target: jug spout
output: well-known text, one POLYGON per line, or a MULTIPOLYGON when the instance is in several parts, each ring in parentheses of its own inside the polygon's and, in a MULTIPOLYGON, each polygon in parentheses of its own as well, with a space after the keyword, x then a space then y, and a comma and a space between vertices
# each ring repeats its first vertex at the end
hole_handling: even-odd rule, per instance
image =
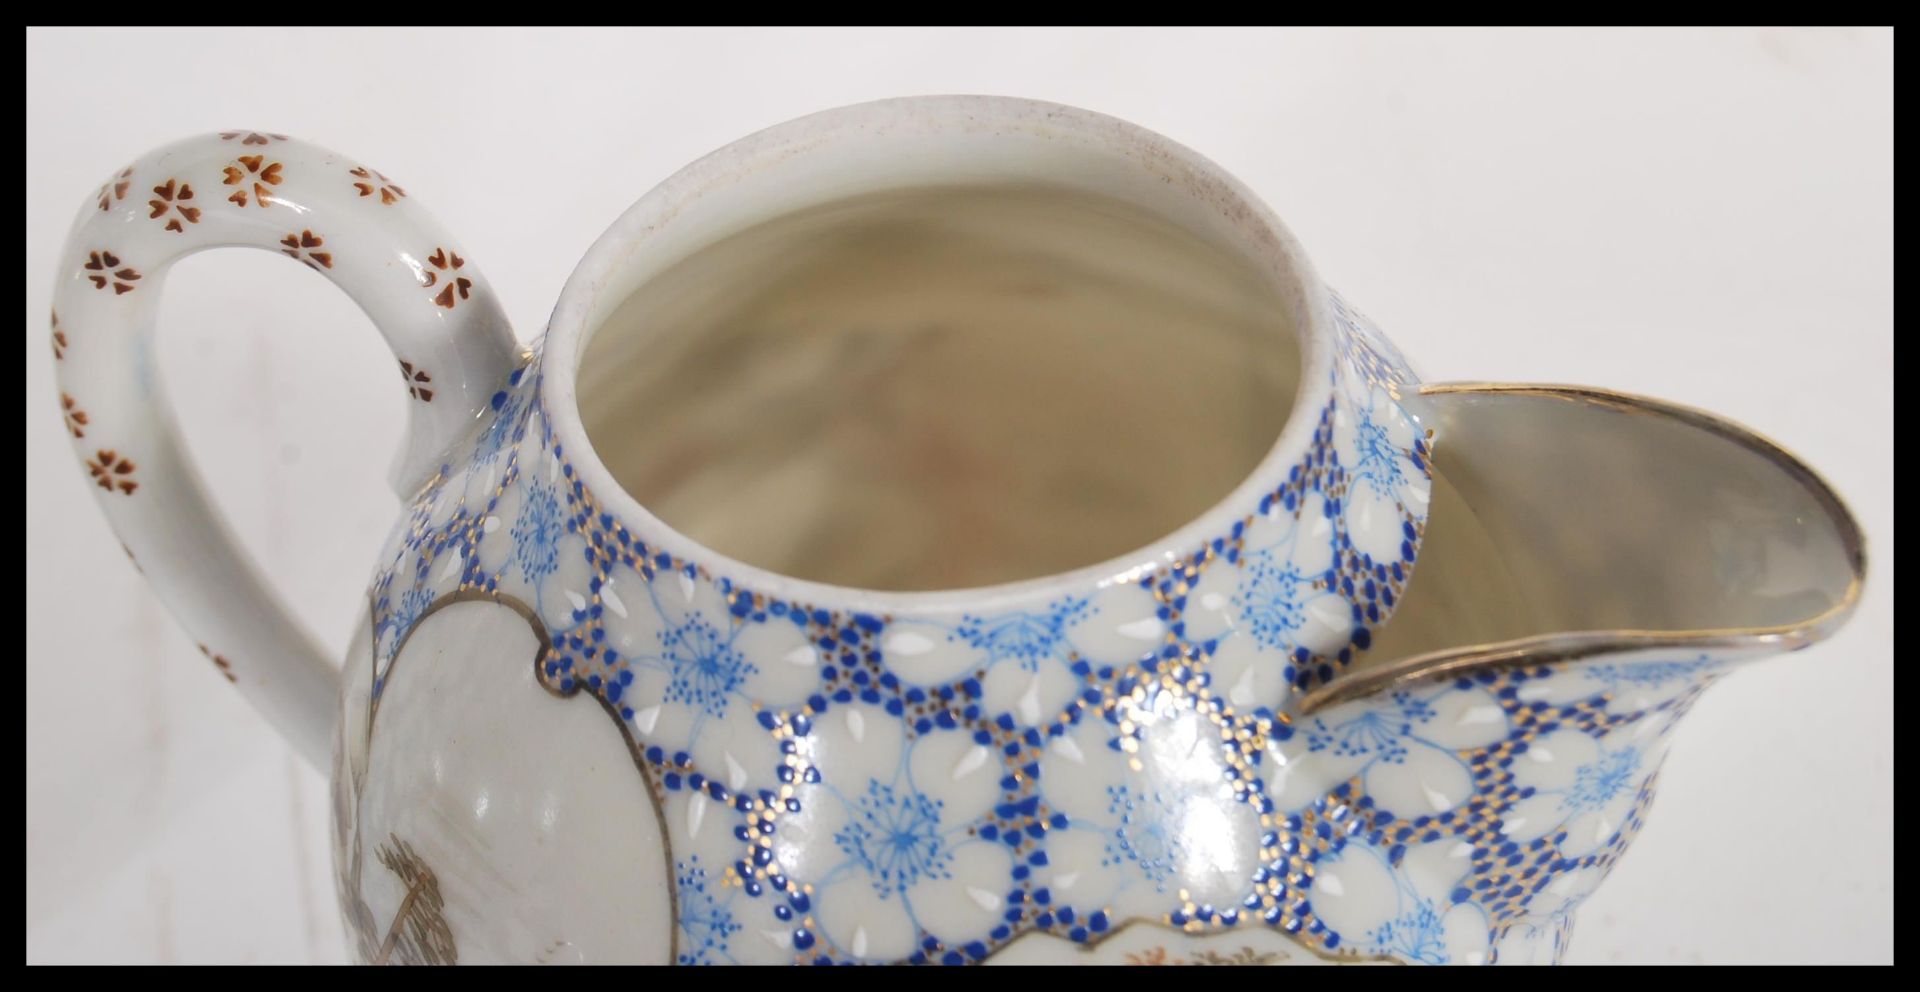
POLYGON ((1419 567, 1396 616, 1355 668, 1301 702, 1306 709, 1363 696, 1400 681, 1516 663, 1546 664, 1648 651, 1675 657, 1749 658, 1805 647, 1838 629, 1857 603, 1866 564, 1860 527, 1837 495, 1811 468, 1767 439, 1712 414, 1642 397, 1586 387, 1439 383, 1422 387, 1414 402, 1436 439, 1432 504, 1419 567))
POLYGON ((1557 962, 1571 933, 1573 914, 1638 834, 1675 726, 1710 681, 1746 659, 1807 646, 1836 629, 1856 605, 1865 565, 1860 529, 1832 490, 1804 464, 1754 433, 1707 414, 1647 399, 1576 387, 1438 385, 1406 398, 1434 433, 1433 489, 1420 560, 1397 611, 1363 658, 1278 716, 1262 753, 1261 781, 1274 813, 1310 861, 1286 880, 1307 895, 1321 944, 1337 952, 1433 963, 1557 962))

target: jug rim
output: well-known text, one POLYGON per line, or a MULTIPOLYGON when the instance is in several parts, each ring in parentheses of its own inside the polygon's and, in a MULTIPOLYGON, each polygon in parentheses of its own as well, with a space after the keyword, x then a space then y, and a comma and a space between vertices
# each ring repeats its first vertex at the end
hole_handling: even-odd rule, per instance
POLYGON ((1420 396, 1461 394, 1541 396, 1599 405, 1623 412, 1664 416, 1734 442, 1763 457, 1809 490, 1836 530, 1850 571, 1848 586, 1834 603, 1817 614, 1789 623, 1740 627, 1658 630, 1634 629, 1568 630, 1493 642, 1461 645, 1388 660, 1385 664, 1340 674, 1300 698, 1297 711, 1303 716, 1336 704, 1370 696, 1404 683, 1444 676, 1455 676, 1515 665, 1566 662, 1629 651, 1756 649, 1770 654, 1806 648, 1836 633, 1859 606, 1867 571, 1865 537, 1858 520, 1835 488, 1809 463, 1775 441, 1746 426, 1705 410, 1642 395, 1599 387, 1559 384, 1459 381, 1418 385, 1420 396))
POLYGON ((1233 526, 1309 452, 1316 430, 1316 414, 1333 398, 1336 363, 1335 319, 1328 293, 1296 238, 1254 192, 1213 161, 1157 132, 1095 111, 1040 100, 994 95, 924 95, 882 99, 823 110, 762 129, 700 157, 650 189, 597 238, 567 279, 545 332, 537 389, 554 436, 580 480, 651 545, 758 592, 823 608, 878 614, 940 614, 1034 602, 1077 590, 1092 590, 1130 583, 1191 553, 1233 526), (1145 545, 1108 559, 1050 574, 988 585, 908 591, 864 588, 791 576, 720 553, 665 522, 617 481, 593 446, 578 409, 578 372, 599 296, 628 258, 699 197, 724 192, 735 178, 854 137, 906 132, 931 135, 982 131, 1082 141, 1128 157, 1171 183, 1182 183, 1220 217, 1246 227, 1268 257, 1256 260, 1298 303, 1294 331, 1301 373, 1285 422, 1255 467, 1200 514, 1145 545))

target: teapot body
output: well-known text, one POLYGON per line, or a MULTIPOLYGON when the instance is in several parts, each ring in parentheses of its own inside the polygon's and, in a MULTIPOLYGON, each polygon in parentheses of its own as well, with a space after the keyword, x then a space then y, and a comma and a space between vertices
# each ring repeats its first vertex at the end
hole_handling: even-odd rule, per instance
POLYGON ((1299 464, 1171 560, 1084 586, 870 611, 818 604, 736 581, 722 564, 668 552, 648 540, 654 521, 625 518, 558 441, 537 358, 516 372, 474 437, 408 504, 369 590, 370 619, 349 669, 335 760, 336 854, 342 906, 362 959, 717 963, 1095 961, 1111 963, 1542 962, 1559 958, 1575 908, 1623 852, 1640 825, 1671 727, 1720 666, 1707 653, 1639 652, 1598 664, 1517 666, 1421 680, 1303 714, 1298 701, 1348 666, 1407 589, 1425 525, 1430 449, 1404 398, 1418 386, 1403 359, 1343 301, 1327 297, 1343 344, 1324 413, 1299 464))

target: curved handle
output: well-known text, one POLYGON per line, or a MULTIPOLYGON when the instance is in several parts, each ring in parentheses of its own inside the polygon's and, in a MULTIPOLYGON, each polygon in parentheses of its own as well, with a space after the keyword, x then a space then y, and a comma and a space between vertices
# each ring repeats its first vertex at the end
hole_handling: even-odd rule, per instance
POLYGON ((318 767, 328 763, 338 669, 297 623, 238 545, 207 496, 184 450, 159 383, 151 342, 164 277, 174 261, 207 248, 240 245, 277 252, 314 269, 346 291, 372 319, 393 350, 410 399, 408 439, 392 479, 398 491, 409 493, 437 469, 443 452, 471 432, 522 353, 496 300, 473 263, 402 187, 365 164, 271 132, 232 131, 192 138, 157 150, 113 175, 83 208, 64 248, 54 298, 53 343, 66 427, 109 521, 162 600, 234 685, 318 767))

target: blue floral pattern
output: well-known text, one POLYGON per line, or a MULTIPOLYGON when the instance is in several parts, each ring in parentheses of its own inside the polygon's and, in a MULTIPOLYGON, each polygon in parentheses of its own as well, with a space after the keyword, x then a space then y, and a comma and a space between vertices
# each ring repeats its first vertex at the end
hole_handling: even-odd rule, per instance
POLYGON ((916 735, 883 708, 855 704, 807 723, 793 740, 796 816, 774 818, 770 824, 770 860, 777 873, 816 900, 816 928, 804 937, 854 961, 900 960, 924 948, 925 933, 943 945, 966 946, 991 929, 1009 900, 1011 853, 994 828, 992 816, 1001 792, 988 749, 971 736, 954 730, 916 735))
POLYGON ((1575 783, 1565 791, 1561 805, 1562 810, 1583 812, 1601 809, 1619 797, 1631 795, 1637 782, 1642 757, 1637 748, 1626 747, 1614 752, 1601 754, 1596 760, 1579 766, 1575 771, 1575 783))
POLYGON ((536 586, 558 567, 558 545, 564 534, 560 504, 553 488, 535 481, 528 484, 520 512, 510 531, 514 542, 514 561, 526 581, 536 586))
POLYGON ((833 836, 837 846, 864 869, 881 899, 904 892, 925 879, 950 879, 952 857, 941 831, 941 800, 870 779, 865 792, 852 801, 847 824, 833 836))
POLYGON ((666 699, 685 703, 712 717, 724 718, 729 701, 757 670, 707 618, 696 614, 660 633, 661 651, 660 658, 671 673, 666 699))
POLYGON ((733 915, 723 892, 696 855, 678 865, 675 879, 678 907, 679 948, 675 963, 690 966, 740 963, 728 952, 734 937, 743 928, 733 915))
POLYGON ((989 618, 965 616, 955 630, 955 636, 986 656, 990 666, 1010 659, 1029 672, 1037 671, 1042 662, 1060 656, 1068 629, 1085 617, 1088 611, 1088 599, 1070 598, 1055 604, 1044 613, 1013 612, 989 618))
POLYGON ((620 719, 663 806, 678 898, 677 949, 682 963, 894 961, 955 964, 982 960, 1026 932, 1091 943, 1129 920, 1148 919, 1196 933, 1269 926, 1326 955, 1379 955, 1432 964, 1557 954, 1571 910, 1631 841, 1658 765, 1665 729, 1717 669, 1713 658, 1615 658, 1606 666, 1511 669, 1425 683, 1311 714, 1296 712, 1299 697, 1361 658, 1405 590, 1425 527, 1429 442, 1396 398, 1413 377, 1384 341, 1338 300, 1334 386, 1299 463, 1226 530, 1156 568, 1048 602, 1009 601, 993 612, 888 616, 782 600, 652 546, 582 483, 539 406, 537 368, 521 369, 466 453, 417 495, 373 589, 379 665, 430 604, 458 592, 526 603, 549 639, 537 673, 556 693, 590 692, 620 719))
POLYGON ((1469 800, 1475 792, 1471 762, 1462 754, 1506 740, 1512 731, 1507 715, 1492 695, 1479 689, 1427 688, 1419 690, 1395 690, 1357 710, 1315 715, 1297 724, 1294 737, 1280 746, 1270 782, 1284 800, 1310 797, 1357 778, 1377 805, 1403 815, 1441 814, 1469 800))
POLYGON ((1165 633, 1165 624, 1154 615, 1155 605, 1141 590, 1108 593, 1097 598, 1070 596, 1031 610, 1012 610, 989 617, 964 614, 954 622, 931 620, 896 620, 879 643, 882 653, 892 659, 889 673, 909 686, 930 687, 958 682, 963 692, 979 698, 983 712, 1006 714, 1023 726, 1036 725, 1084 693, 1099 661, 1124 664, 1153 651, 1165 633))
POLYGON ((1458 844, 1443 840, 1421 845, 1409 851, 1405 847, 1383 850, 1362 837, 1334 846, 1318 863, 1310 886, 1316 921, 1329 928, 1325 940, 1370 956, 1387 956, 1409 963, 1433 965, 1490 963, 1493 959, 1486 912, 1470 899, 1456 899, 1450 894, 1471 871, 1468 854, 1458 844))
POLYGON ((1152 789, 1142 794, 1125 785, 1108 786, 1109 801, 1108 814, 1117 820, 1107 847, 1108 865, 1128 862, 1160 893, 1168 892, 1170 883, 1176 883, 1177 861, 1181 840, 1175 829, 1179 822, 1177 800, 1164 792, 1152 789))
POLYGON ((1306 607, 1311 597, 1334 595, 1316 583, 1320 576, 1304 574, 1296 562, 1277 558, 1273 550, 1264 550, 1248 558, 1246 572, 1235 601, 1252 637, 1263 645, 1284 652, 1290 652, 1301 645, 1301 631, 1310 622, 1306 607))
POLYGON ((1359 455, 1353 469, 1354 478, 1374 492, 1376 496, 1393 497, 1409 480, 1409 474, 1404 465, 1403 448, 1390 438, 1388 428, 1375 420, 1371 408, 1358 411, 1354 445, 1359 455))

